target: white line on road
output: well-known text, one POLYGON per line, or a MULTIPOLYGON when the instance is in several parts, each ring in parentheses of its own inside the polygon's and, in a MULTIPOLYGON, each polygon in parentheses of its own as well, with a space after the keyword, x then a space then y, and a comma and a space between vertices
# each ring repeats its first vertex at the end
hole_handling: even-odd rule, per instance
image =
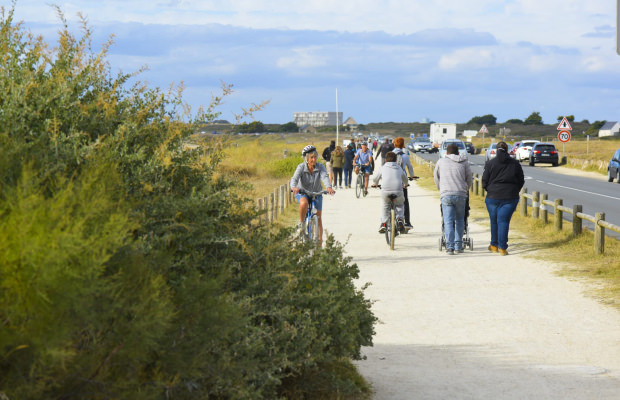
POLYGON ((550 185, 571 190, 577 191, 585 193, 599 196, 617 200, 620 200, 620 198, 618 197, 611 196, 597 193, 578 189, 573 188, 556 184, 552 183, 548 183, 546 184, 550 185))

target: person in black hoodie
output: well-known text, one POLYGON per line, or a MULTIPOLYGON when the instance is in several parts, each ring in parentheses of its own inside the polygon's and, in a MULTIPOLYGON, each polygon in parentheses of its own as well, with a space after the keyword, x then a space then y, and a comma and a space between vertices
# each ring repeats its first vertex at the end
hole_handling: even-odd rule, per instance
POLYGON ((487 193, 485 201, 490 219, 491 231, 491 241, 488 249, 492 252, 497 252, 501 255, 508 255, 508 234, 510 221, 519 201, 519 193, 524 184, 524 176, 522 168, 519 162, 509 156, 507 144, 502 141, 497 144, 497 153, 496 157, 486 162, 482 178, 482 186, 487 193))
POLYGON ((331 153, 335 150, 336 144, 335 146, 335 141, 332 140, 329 146, 325 148, 322 154, 323 159, 326 161, 326 168, 329 176, 330 184, 331 182, 334 186, 334 175, 331 160, 331 153))

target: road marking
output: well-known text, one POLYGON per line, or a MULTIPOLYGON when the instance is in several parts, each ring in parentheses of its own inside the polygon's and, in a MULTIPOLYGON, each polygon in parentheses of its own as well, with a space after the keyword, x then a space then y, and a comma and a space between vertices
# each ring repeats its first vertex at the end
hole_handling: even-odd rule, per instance
POLYGON ((620 200, 620 198, 597 193, 583 190, 573 188, 556 184, 552 183, 548 183, 548 185, 550 185, 562 188, 568 189, 585 193, 599 196, 617 200, 620 200))

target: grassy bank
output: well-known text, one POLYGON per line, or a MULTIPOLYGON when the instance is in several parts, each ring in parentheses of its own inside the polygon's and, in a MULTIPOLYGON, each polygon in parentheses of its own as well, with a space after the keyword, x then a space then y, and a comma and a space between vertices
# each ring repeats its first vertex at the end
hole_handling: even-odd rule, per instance
MULTIPOLYGON (((544 224, 539 220, 532 220, 531 216, 522 217, 517 210, 511 219, 510 244, 514 250, 526 256, 560 265, 559 273, 563 276, 585 278, 596 284, 597 289, 593 294, 602 301, 613 306, 620 308, 620 241, 607 237, 604 255, 594 255, 594 234, 586 229, 578 238, 572 238, 572 225, 564 221, 562 232, 554 232, 553 223, 544 224)), ((489 223, 483 196, 470 196, 471 209, 470 222, 489 226, 489 223)), ((432 170, 424 166, 416 165, 416 174, 422 178, 417 182, 424 188, 436 191, 432 175, 432 170)), ((486 248, 489 238, 475 238, 477 248, 486 248)))

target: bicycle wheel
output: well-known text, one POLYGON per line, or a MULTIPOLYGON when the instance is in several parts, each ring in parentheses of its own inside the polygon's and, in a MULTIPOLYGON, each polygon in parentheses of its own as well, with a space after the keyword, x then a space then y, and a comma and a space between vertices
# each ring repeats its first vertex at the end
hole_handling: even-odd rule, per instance
POLYGON ((317 215, 313 215, 310 221, 309 239, 316 244, 318 244, 319 238, 319 234, 318 217, 317 215))
POLYGON ((395 211, 392 207, 391 211, 389 228, 391 233, 390 234, 390 250, 394 250, 395 239, 396 235, 396 224, 395 211))
POLYGON ((359 198, 361 196, 363 188, 363 183, 362 174, 358 174, 356 181, 356 185, 355 187, 356 193, 356 197, 359 198))

